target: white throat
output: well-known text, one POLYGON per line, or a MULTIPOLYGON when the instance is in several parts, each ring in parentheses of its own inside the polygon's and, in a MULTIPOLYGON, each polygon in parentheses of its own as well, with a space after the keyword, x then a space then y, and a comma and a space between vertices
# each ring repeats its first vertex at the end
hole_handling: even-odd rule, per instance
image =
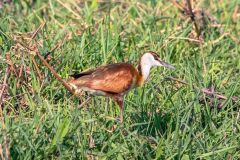
POLYGON ((151 65, 143 64, 141 64, 141 70, 144 80, 147 80, 148 78, 150 73, 151 65))

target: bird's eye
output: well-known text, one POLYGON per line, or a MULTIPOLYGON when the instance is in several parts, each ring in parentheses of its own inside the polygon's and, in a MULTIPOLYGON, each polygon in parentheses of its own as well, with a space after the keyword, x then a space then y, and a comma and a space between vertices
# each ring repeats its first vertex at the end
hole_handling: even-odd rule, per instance
POLYGON ((156 60, 158 60, 158 56, 155 55, 154 58, 156 60))

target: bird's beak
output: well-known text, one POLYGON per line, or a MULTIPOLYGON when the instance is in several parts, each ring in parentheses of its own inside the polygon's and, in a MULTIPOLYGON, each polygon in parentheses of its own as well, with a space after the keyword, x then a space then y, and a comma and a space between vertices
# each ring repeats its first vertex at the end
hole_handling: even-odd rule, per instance
POLYGON ((160 64, 164 67, 170 68, 171 69, 175 69, 175 67, 173 65, 169 64, 168 63, 164 61, 159 59, 160 64))

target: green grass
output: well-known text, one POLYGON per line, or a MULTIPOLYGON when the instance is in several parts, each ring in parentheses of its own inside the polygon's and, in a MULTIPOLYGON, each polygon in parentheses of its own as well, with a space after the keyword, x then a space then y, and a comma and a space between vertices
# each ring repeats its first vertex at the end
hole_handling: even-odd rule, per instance
POLYGON ((78 99, 72 96, 53 76, 37 57, 35 58, 43 78, 40 82, 34 63, 28 51, 18 48, 10 52, 11 60, 17 67, 24 66, 21 85, 17 87, 18 78, 12 71, 8 79, 8 91, 10 96, 2 108, 5 120, 0 122, 0 145, 4 142, 4 136, 8 137, 9 148, 12 159, 90 159, 94 157, 100 159, 233 159, 240 159, 240 101, 234 102, 230 99, 221 102, 223 105, 222 109, 218 109, 219 100, 212 98, 212 105, 208 101, 207 95, 202 102, 198 101, 203 95, 200 90, 194 89, 193 84, 200 88, 206 88, 213 85, 217 91, 228 97, 240 95, 240 53, 239 36, 240 25, 239 15, 236 21, 232 17, 235 6, 240 4, 238 0, 229 1, 225 0, 210 2, 202 1, 201 6, 207 9, 223 26, 223 30, 231 35, 219 38, 221 35, 218 30, 210 27, 205 31, 205 39, 202 49, 197 44, 185 40, 192 28, 191 24, 180 18, 178 10, 168 1, 134 1, 118 3, 114 2, 108 3, 93 1, 80 2, 71 0, 66 1, 58 0, 15 1, 10 4, 6 4, 0 11, 0 53, 0 69, 1 85, 5 74, 7 52, 16 44, 15 40, 25 42, 22 37, 27 37, 26 33, 35 31, 46 20, 46 25, 37 35, 30 45, 38 41, 42 56, 58 43, 62 45, 52 52, 50 63, 62 77, 67 79, 69 75, 76 71, 81 71, 104 64, 119 62, 130 62, 136 65, 141 54, 148 50, 155 51, 166 61, 176 66, 175 70, 160 69, 152 68, 150 80, 142 88, 138 88, 128 93, 125 98, 124 124, 116 124, 115 119, 119 114, 119 109, 115 103, 103 97, 96 97, 91 100, 84 109, 78 110, 78 99), (170 76, 186 81, 189 85, 185 85, 165 79, 170 76), (91 148, 89 140, 91 136, 94 141, 95 146, 91 148), (115 126, 115 131, 109 132, 115 126), (179 30, 177 26, 184 27, 179 30), (237 41, 230 37, 236 37, 237 41), (21 104, 21 100, 27 104, 21 104))

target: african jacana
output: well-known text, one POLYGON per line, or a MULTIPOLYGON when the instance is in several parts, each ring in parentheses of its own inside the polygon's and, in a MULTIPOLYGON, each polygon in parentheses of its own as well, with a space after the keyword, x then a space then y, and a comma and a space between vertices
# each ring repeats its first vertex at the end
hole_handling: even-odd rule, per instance
POLYGON ((70 76, 74 78, 67 82, 74 88, 76 94, 80 93, 82 90, 85 91, 90 92, 90 94, 100 96, 105 96, 113 98, 118 104, 120 108, 120 121, 123 122, 123 111, 124 95, 130 90, 138 86, 142 86, 144 82, 148 77, 152 66, 162 66, 170 68, 174 68, 173 66, 161 60, 159 56, 155 53, 150 51, 151 52, 147 52, 141 56, 137 70, 132 64, 126 63, 121 63, 111 64, 103 66, 77 74, 70 76))

